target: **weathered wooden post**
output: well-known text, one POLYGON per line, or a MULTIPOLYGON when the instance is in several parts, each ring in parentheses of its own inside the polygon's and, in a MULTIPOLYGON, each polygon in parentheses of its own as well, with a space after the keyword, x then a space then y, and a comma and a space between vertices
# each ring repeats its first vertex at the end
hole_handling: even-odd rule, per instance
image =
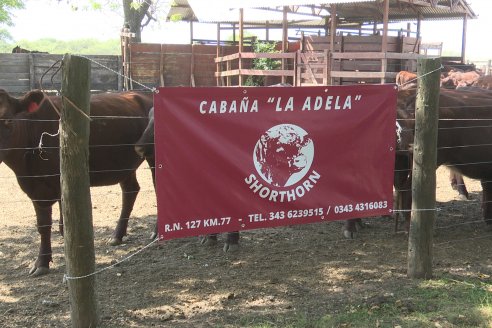
POLYGON ((77 56, 65 55, 63 62, 63 77, 62 82, 63 106, 61 110, 60 137, 60 156, 62 213, 64 218, 64 234, 66 271, 71 309, 72 327, 96 327, 98 323, 98 310, 95 289, 95 276, 91 275, 95 270, 94 237, 93 230, 89 175, 89 156, 88 143, 89 139, 90 85, 90 63, 87 59, 77 56))
POLYGON ((414 147, 412 189, 412 216, 410 224, 408 251, 408 268, 407 275, 411 278, 421 278, 430 279, 432 275, 432 253, 433 231, 436 214, 435 206, 437 143, 440 72, 441 62, 440 58, 433 59, 419 59, 417 73, 420 78, 417 93, 415 117, 415 130, 414 147))

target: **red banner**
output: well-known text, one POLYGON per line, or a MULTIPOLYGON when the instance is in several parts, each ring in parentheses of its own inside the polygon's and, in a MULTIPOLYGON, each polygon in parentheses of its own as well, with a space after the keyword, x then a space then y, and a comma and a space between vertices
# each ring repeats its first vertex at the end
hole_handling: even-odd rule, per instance
POLYGON ((392 85, 360 85, 356 86, 206 88, 159 88, 154 100, 155 116, 156 178, 158 214, 158 230, 160 239, 166 239, 277 226, 385 215, 389 214, 393 207, 393 180, 397 89, 392 85))

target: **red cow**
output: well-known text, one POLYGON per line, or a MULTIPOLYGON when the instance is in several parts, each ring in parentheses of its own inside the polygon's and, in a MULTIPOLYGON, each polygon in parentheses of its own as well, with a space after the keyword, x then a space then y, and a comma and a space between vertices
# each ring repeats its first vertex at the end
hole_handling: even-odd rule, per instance
MULTIPOLYGON (((32 91, 19 99, 12 97, 4 90, 0 90, 0 162, 4 162, 16 174, 19 185, 32 201, 36 214, 38 231, 41 237, 39 253, 30 274, 41 275, 49 272, 49 264, 52 260, 51 238, 52 212, 52 205, 60 199, 60 170, 59 137, 42 137, 45 133, 55 134, 59 128, 58 115, 52 104, 61 109, 61 97, 50 97, 48 102, 41 91, 32 91), (41 139, 43 146, 38 148, 41 139)), ((90 185, 97 186, 120 184, 123 194, 122 210, 118 223, 113 233, 111 244, 119 244, 126 234, 128 221, 138 192, 140 188, 136 178, 136 170, 143 161, 135 152, 133 146, 142 134, 148 122, 148 113, 153 101, 151 96, 132 92, 115 94, 102 94, 91 96, 91 115, 95 117, 90 125, 89 156, 90 185), (117 120, 118 115, 126 118, 117 120), (108 115, 112 118, 103 118, 108 115)))
MULTIPOLYGON (((437 166, 445 165, 465 176, 480 180, 483 188, 483 201, 482 205, 484 218, 488 227, 492 227, 492 117, 492 91, 475 88, 466 88, 462 90, 445 90, 441 89, 439 103, 439 117, 437 155, 437 166)), ((399 100, 398 115, 399 121, 408 135, 402 141, 398 146, 401 149, 409 149, 413 137, 414 121, 408 118, 413 116, 413 112, 415 108, 415 91, 407 90, 399 92, 399 100)))

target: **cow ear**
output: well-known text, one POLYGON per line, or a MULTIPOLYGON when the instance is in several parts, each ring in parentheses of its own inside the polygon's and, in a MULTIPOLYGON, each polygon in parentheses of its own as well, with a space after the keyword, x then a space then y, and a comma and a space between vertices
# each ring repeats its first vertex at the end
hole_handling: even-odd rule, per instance
POLYGON ((44 98, 44 95, 42 91, 38 90, 33 90, 35 91, 31 91, 25 95, 21 100, 20 98, 20 106, 19 111, 22 111, 33 112, 37 111, 40 105, 44 98))

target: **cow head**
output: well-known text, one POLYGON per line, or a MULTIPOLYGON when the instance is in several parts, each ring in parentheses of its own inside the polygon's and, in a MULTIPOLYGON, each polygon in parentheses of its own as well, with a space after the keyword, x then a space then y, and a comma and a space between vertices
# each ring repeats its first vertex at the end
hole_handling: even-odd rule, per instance
POLYGON ((31 91, 23 97, 19 99, 12 97, 4 90, 0 89, 0 162, 3 161, 8 148, 12 147, 14 139, 14 129, 19 122, 17 119, 25 113, 36 111, 44 98, 42 91, 31 91))
POLYGON ((398 92, 397 107, 397 122, 399 127, 399 131, 397 133, 397 141, 396 150, 402 154, 408 153, 413 147, 415 120, 416 91, 415 89, 414 89, 412 90, 401 90, 398 92))

